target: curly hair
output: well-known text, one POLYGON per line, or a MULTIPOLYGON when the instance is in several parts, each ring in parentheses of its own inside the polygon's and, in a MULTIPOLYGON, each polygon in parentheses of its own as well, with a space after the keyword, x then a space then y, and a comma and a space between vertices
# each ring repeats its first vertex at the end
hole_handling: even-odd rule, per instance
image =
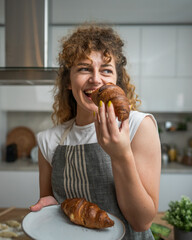
POLYGON ((54 99, 52 119, 55 125, 63 123, 75 117, 76 113, 77 104, 72 94, 72 92, 69 88, 70 84, 70 71, 71 67, 77 63, 80 59, 88 59, 92 51, 98 51, 102 52, 104 61, 110 62, 112 57, 114 58, 116 66, 117 76, 117 85, 121 87, 125 92, 128 98, 131 105, 131 110, 137 110, 137 105, 140 101, 135 93, 135 86, 130 83, 130 78, 125 69, 127 62, 126 58, 123 54, 122 48, 124 44, 117 33, 110 27, 93 23, 91 24, 84 24, 74 30, 72 34, 63 38, 62 40, 62 50, 59 54, 59 59, 58 57, 59 65, 58 76, 55 82, 54 91, 54 99))

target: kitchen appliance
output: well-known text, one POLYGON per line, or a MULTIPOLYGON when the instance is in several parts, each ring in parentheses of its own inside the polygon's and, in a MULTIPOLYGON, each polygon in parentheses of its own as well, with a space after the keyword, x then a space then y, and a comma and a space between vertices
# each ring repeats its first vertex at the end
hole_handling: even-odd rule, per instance
POLYGON ((54 81, 57 75, 57 69, 55 68, 48 67, 48 0, 20 0, 14 1, 10 0, 6 0, 5 3, 5 34, 6 38, 5 41, 6 45, 5 49, 5 67, 0 68, 0 85, 44 85, 53 84, 54 81))

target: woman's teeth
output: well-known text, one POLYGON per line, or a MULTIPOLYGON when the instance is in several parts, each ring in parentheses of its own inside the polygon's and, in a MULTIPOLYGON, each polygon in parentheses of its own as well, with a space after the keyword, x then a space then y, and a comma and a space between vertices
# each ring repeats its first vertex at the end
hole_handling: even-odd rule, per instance
POLYGON ((94 90, 88 90, 84 91, 85 94, 89 97, 90 97, 94 90))

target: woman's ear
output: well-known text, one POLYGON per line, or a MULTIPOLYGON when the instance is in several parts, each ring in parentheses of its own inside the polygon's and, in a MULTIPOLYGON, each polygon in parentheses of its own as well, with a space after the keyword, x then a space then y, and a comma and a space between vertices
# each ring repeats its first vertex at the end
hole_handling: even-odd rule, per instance
POLYGON ((71 83, 69 83, 68 88, 68 90, 72 90, 71 83))

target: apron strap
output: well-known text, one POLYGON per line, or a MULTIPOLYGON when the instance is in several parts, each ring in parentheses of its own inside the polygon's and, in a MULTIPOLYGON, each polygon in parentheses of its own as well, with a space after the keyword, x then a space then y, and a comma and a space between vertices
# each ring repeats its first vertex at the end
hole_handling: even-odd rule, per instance
POLYGON ((71 121, 70 125, 66 128, 62 136, 60 141, 60 145, 64 145, 63 144, 68 134, 71 130, 75 121, 75 119, 72 121, 71 121))

